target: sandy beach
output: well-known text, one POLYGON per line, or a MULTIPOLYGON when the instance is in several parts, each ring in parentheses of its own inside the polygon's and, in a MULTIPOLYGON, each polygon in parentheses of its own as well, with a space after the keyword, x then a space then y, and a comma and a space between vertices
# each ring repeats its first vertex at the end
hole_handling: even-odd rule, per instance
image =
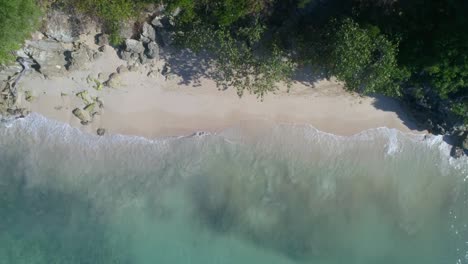
MULTIPOLYGON (((103 81, 120 66, 125 65, 125 61, 119 59, 114 49, 108 47, 100 58, 78 71, 68 72, 66 76, 46 78, 36 73, 29 74, 21 83, 21 90, 30 91, 34 98, 31 102, 24 100, 24 95, 19 97, 19 105, 52 119, 68 123, 90 133, 96 133, 97 128, 105 128, 107 133, 144 136, 150 138, 169 136, 189 135, 197 131, 216 132, 246 122, 301 124, 307 124, 323 131, 340 135, 351 135, 367 129, 379 127, 395 128, 404 132, 420 133, 404 113, 398 103, 389 98, 382 98, 363 97, 346 92, 341 84, 332 80, 321 79, 309 82, 303 81, 295 81, 289 92, 284 88, 273 94, 268 94, 262 101, 254 95, 246 94, 240 99, 233 88, 223 91, 217 88, 214 81, 204 77, 191 81, 183 80, 184 76, 173 75, 169 79, 157 72, 156 68, 161 68, 162 59, 157 64, 141 66, 136 70, 123 72, 118 75, 119 85, 115 88, 105 87, 98 92, 89 81, 89 76, 95 76, 103 81), (84 125, 71 112, 76 108, 83 108, 87 105, 75 94, 87 90, 91 97, 99 97, 104 105, 103 109, 96 115, 91 123, 84 125)), ((90 41, 89 45, 95 45, 90 41)))

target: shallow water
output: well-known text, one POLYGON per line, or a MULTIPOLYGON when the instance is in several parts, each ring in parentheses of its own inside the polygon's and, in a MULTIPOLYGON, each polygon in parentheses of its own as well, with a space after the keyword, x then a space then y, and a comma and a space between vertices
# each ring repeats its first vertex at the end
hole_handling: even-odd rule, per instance
POLYGON ((241 126, 216 135, 204 134, 191 137, 163 139, 152 141, 136 137, 114 136, 96 137, 34 114, 25 119, 0 126, 0 263, 190 263, 195 264, 234 263, 468 263, 468 159, 454 160, 448 157, 448 147, 439 137, 425 138, 384 128, 369 130, 351 137, 340 137, 324 133, 307 126, 282 125, 256 130, 241 126))

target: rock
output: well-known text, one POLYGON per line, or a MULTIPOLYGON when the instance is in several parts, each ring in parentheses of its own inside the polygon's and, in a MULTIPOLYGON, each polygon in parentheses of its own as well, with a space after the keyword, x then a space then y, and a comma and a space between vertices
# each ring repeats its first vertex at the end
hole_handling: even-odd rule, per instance
POLYGON ((102 101, 99 97, 96 97, 95 101, 98 106, 100 109, 104 108, 104 105, 102 101))
POLYGON ((109 45, 109 35, 102 33, 95 36, 95 43, 100 46, 109 45))
POLYGON ((119 30, 119 36, 123 39, 130 39, 135 36, 134 35, 135 21, 128 21, 120 23, 119 30))
POLYGON ((109 76, 104 73, 100 72, 99 74, 98 72, 98 79, 99 81, 103 81, 107 80, 109 76))
POLYGON ((155 42, 151 42, 147 44, 147 49, 146 47, 145 55, 150 59, 159 59, 159 47, 155 42))
POLYGON ((130 72, 134 72, 138 71, 138 67, 139 69, 138 65, 134 65, 136 64, 128 66, 128 69, 130 72))
POLYGON ((142 64, 146 64, 148 62, 148 58, 143 54, 139 54, 139 62, 142 64))
POLYGON ((37 70, 41 73, 48 77, 55 76, 59 76, 64 74, 65 70, 65 66, 67 63, 65 56, 65 50, 63 46, 59 43, 55 41, 49 40, 41 40, 37 41, 26 41, 25 47, 23 49, 26 54, 37 62, 38 65, 37 70))
POLYGON ((80 98, 86 105, 90 104, 93 101, 89 95, 88 91, 85 90, 85 91, 80 92, 75 95, 80 98))
POLYGON ((163 26, 162 22, 161 21, 163 17, 164 16, 157 16, 152 20, 151 24, 155 27, 158 28, 162 28, 163 26))
POLYGON ((148 43, 152 41, 156 41, 156 33, 155 29, 151 25, 146 22, 144 22, 142 27, 142 31, 141 38, 140 38, 144 43, 148 43))
POLYGON ((91 49, 90 47, 83 43, 79 43, 74 45, 74 49, 70 52, 66 52, 68 64, 66 66, 67 70, 78 70, 82 68, 88 63, 94 60, 96 52, 91 49))
POLYGON ((97 135, 102 136, 106 133, 106 130, 103 128, 98 128, 97 131, 97 135))
POLYGON ((92 87, 98 91, 101 91, 103 89, 103 85, 99 80, 95 79, 94 81, 95 85, 92 87))
POLYGON ((108 50, 108 46, 106 45, 100 47, 99 46, 98 51, 103 53, 107 51, 108 50))
POLYGON ((90 113, 90 114, 93 113, 96 107, 96 103, 94 102, 89 104, 83 109, 86 111, 90 113))
POLYGON ((120 78, 118 74, 116 73, 112 73, 109 77, 109 78, 105 83, 105 85, 110 87, 113 88, 118 88, 120 85, 120 78))
POLYGON ((151 71, 146 75, 151 78, 156 78, 158 76, 158 72, 156 71, 151 71))
POLYGON ((145 50, 143 43, 140 42, 136 40, 132 39, 127 39, 125 42, 126 50, 127 52, 140 54, 144 52, 145 50))
POLYGON ((29 114, 29 110, 28 112, 25 108, 9 108, 8 107, 7 112, 9 115, 14 116, 18 118, 23 118, 29 114))
POLYGON ((78 118, 82 123, 82 124, 85 123, 87 124, 90 120, 90 117, 88 113, 78 108, 75 108, 72 112, 74 116, 78 118))
POLYGON ((116 69, 117 73, 121 74, 127 72, 128 72, 128 68, 126 66, 122 65, 121 65, 116 69))
POLYGON ((451 156, 455 158, 459 158, 463 156, 464 155, 464 151, 461 147, 457 146, 453 146, 451 150, 451 156))
POLYGON ((119 56, 122 60, 129 61, 131 60, 131 57, 132 53, 131 52, 127 52, 127 51, 122 50, 119 52, 119 56))
POLYGON ((468 150, 468 132, 465 132, 465 136, 463 141, 462 143, 462 147, 464 150, 468 150))
POLYGON ((35 41, 44 39, 45 36, 42 32, 36 31, 32 33, 31 34, 31 40, 35 41))
POLYGON ((80 21, 74 16, 69 15, 61 11, 56 10, 52 10, 47 16, 44 34, 51 38, 61 42, 70 43, 76 41, 80 33, 80 21))
POLYGON ((34 98, 31 91, 25 91, 25 100, 29 102, 32 102, 34 98))

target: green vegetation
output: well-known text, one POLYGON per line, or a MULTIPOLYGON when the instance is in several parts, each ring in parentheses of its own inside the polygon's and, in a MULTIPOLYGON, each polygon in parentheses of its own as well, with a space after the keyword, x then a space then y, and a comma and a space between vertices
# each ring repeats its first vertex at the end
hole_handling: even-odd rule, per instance
POLYGON ((390 41, 383 35, 379 32, 378 28, 374 27, 367 29, 361 27, 351 19, 347 18, 339 24, 332 27, 335 33, 329 42, 330 48, 330 55, 327 56, 331 63, 329 67, 332 72, 339 80, 344 81, 348 89, 364 93, 381 93, 394 96, 398 96, 401 94, 400 85, 405 78, 404 70, 400 69, 397 64, 397 44, 390 41))
POLYGON ((38 19, 40 14, 40 10, 36 4, 36 0, 0 0, 0 64, 4 64, 9 62, 14 59, 14 57, 11 52, 14 50, 18 49, 23 42, 29 35, 32 30, 37 26, 38 19))

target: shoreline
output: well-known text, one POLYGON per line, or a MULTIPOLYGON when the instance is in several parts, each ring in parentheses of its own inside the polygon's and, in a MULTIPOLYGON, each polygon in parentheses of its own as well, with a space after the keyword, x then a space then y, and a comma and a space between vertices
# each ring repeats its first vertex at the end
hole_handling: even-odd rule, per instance
MULTIPOLYGON (((32 72, 21 80, 17 106, 32 112, 36 112, 48 118, 69 124, 91 134, 95 134, 99 128, 105 129, 106 133, 139 136, 151 139, 160 137, 187 136, 199 131, 218 132, 245 122, 250 123, 297 124, 309 125, 323 132, 344 136, 352 135, 368 129, 381 127, 394 128, 404 132, 424 134, 428 131, 416 130, 416 125, 406 114, 397 101, 386 97, 363 97, 347 92, 341 84, 332 80, 321 79, 294 81, 289 93, 284 85, 274 94, 268 94, 262 101, 254 95, 246 94, 240 99, 234 89, 220 91, 213 80, 203 77, 195 78, 188 73, 178 72, 167 75, 161 74, 167 62, 163 59, 133 68, 118 56, 116 50, 106 45, 98 58, 85 64, 79 69, 69 71, 57 77, 45 78, 40 73, 32 72), (92 121, 85 125, 71 112, 77 108, 83 111, 89 103, 76 95, 84 91, 92 98, 98 98, 103 104, 103 108, 96 111, 92 121), (113 75, 115 80, 114 85, 105 85, 100 89, 96 89, 94 82, 90 82, 90 77, 104 84, 109 80, 113 75), (26 100, 26 94, 32 95, 33 100, 26 100)), ((99 49, 90 34, 80 39, 93 50, 99 49)), ((182 68, 186 65, 173 65, 169 66, 182 68)))

